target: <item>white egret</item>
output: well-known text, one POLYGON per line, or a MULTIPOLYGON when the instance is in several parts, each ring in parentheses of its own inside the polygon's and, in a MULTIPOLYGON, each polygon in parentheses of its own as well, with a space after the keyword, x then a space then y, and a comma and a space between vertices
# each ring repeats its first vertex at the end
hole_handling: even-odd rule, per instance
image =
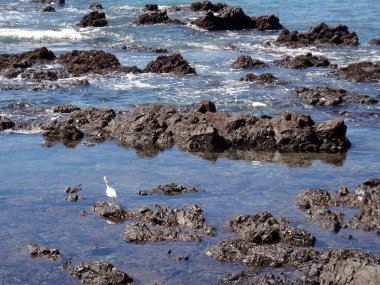
POLYGON ((117 195, 115 189, 114 189, 108 185, 107 180, 107 178, 108 177, 104 176, 104 180, 107 188, 106 189, 106 195, 109 197, 114 199, 114 202, 117 197, 117 195))
POLYGON ((267 105, 267 104, 260 102, 252 102, 251 105, 255 110, 258 109, 261 111, 262 114, 262 109, 268 106, 267 105))

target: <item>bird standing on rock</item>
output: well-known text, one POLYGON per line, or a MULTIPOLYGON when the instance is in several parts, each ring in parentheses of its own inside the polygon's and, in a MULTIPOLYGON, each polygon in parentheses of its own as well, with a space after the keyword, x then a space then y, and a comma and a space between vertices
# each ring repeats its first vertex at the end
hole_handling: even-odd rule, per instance
POLYGON ((107 178, 108 177, 104 176, 104 180, 107 188, 106 189, 106 194, 109 198, 113 198, 114 202, 117 197, 117 195, 115 189, 114 189, 108 185, 107 180, 107 178))

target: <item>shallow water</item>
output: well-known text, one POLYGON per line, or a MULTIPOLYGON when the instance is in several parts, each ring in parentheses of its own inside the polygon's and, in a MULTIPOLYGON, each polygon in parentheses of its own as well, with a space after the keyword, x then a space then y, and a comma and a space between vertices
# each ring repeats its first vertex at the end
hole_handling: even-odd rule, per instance
MULTIPOLYGON (((196 154, 184 153, 175 148, 161 152, 152 157, 118 146, 113 141, 90 147, 79 145, 74 149, 59 145, 49 148, 42 148, 43 138, 38 134, 18 134, 0 133, 0 241, 3 245, 0 254, 0 283, 9 284, 80 284, 59 269, 60 261, 52 262, 30 258, 25 246, 30 242, 58 248, 66 257, 79 261, 106 259, 141 283, 165 282, 171 284, 211 284, 224 275, 242 269, 239 265, 218 263, 204 254, 204 250, 217 242, 233 235, 224 225, 225 220, 234 215, 243 213, 252 214, 266 210, 289 219, 293 226, 305 228, 317 237, 316 248, 335 247, 355 247, 370 251, 380 258, 380 238, 374 234, 355 230, 343 230, 336 234, 307 223, 302 213, 294 204, 294 198, 300 192, 309 188, 324 188, 332 190, 344 185, 351 189, 368 178, 379 176, 379 154, 380 148, 379 105, 367 106, 353 105, 341 108, 313 108, 296 101, 291 92, 296 87, 327 85, 377 97, 380 93, 380 85, 376 83, 350 83, 323 76, 330 71, 322 68, 299 70, 272 68, 261 71, 274 73, 283 84, 273 87, 243 83, 236 80, 248 72, 233 69, 229 66, 240 55, 247 54, 268 62, 281 58, 284 54, 295 55, 309 51, 326 56, 334 63, 345 65, 355 61, 380 59, 380 48, 367 46, 368 40, 379 36, 380 21, 376 14, 380 9, 380 2, 365 0, 337 4, 334 0, 314 1, 225 1, 232 6, 241 6, 248 15, 276 14, 287 28, 302 31, 323 21, 329 24, 343 23, 358 34, 361 45, 351 48, 312 48, 291 50, 284 48, 264 48, 260 43, 277 38, 278 32, 261 33, 256 31, 222 32, 209 33, 187 26, 134 26, 130 24, 141 14, 142 1, 102 1, 109 24, 107 28, 79 29, 74 26, 87 11, 89 1, 67 1, 66 6, 56 6, 57 13, 41 13, 42 5, 7 0, 0 2, 0 53, 22 52, 44 45, 58 54, 75 49, 102 49, 116 54, 122 64, 143 67, 158 55, 147 52, 132 52, 120 49, 122 45, 139 45, 168 48, 169 52, 181 52, 198 73, 190 76, 158 75, 153 74, 89 76, 90 86, 74 86, 62 80, 57 81, 61 88, 30 92, 24 81, 0 78, 0 85, 18 87, 0 91, 0 113, 18 121, 36 119, 34 110, 41 107, 70 103, 83 107, 92 106, 125 109, 141 104, 157 102, 181 106, 207 99, 214 100, 218 110, 255 113, 249 104, 253 101, 267 102, 266 114, 275 115, 288 108, 310 114, 315 121, 342 117, 337 114, 340 109, 351 111, 353 116, 346 118, 347 135, 353 145, 346 154, 283 154, 276 152, 232 152, 220 154, 196 154), (216 237, 206 237, 202 243, 164 243, 141 245, 127 244, 122 239, 124 225, 107 225, 104 220, 94 217, 90 207, 94 202, 105 199, 103 175, 108 175, 111 184, 118 192, 118 201, 128 209, 159 204, 174 207, 186 207, 196 204, 203 207, 207 223, 216 227, 216 237), (193 186, 206 192, 171 197, 137 196, 136 191, 171 182, 193 186), (64 187, 80 184, 86 189, 81 194, 86 198, 75 203, 65 201, 64 187), (175 261, 177 255, 189 255, 189 261, 175 261), (349 232, 355 237, 352 241, 340 236, 349 232), (238 47, 239 51, 225 49, 231 43, 238 47), (88 211, 88 216, 80 216, 81 209, 88 211)), ((154 1, 163 6, 189 4, 193 1, 161 1, 154 1)), ((197 17, 196 13, 174 12, 171 17, 197 17)))

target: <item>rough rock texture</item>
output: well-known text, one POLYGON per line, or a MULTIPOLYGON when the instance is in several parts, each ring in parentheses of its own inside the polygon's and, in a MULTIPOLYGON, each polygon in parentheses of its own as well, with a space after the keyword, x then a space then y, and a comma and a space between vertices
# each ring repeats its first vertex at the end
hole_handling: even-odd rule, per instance
POLYGON ((39 70, 27 69, 29 70, 22 71, 20 74, 21 78, 30 80, 38 82, 45 81, 54 81, 58 80, 58 74, 56 70, 52 69, 43 69, 39 70))
POLYGON ((276 82, 277 80, 277 79, 274 75, 270 73, 266 73, 258 75, 256 74, 250 73, 245 76, 241 78, 240 77, 240 81, 254 82, 256 82, 264 84, 271 84, 276 82))
POLYGON ((15 123, 10 120, 9 118, 2 116, 0 116, 0 131, 5 131, 3 130, 9 129, 15 126, 15 123))
POLYGON ((49 123, 48 123, 43 126, 43 131, 42 136, 49 141, 54 142, 60 142, 62 141, 63 143, 78 142, 82 140, 85 134, 73 125, 68 123, 60 123, 56 120, 53 121, 49 123))
POLYGON ((143 71, 146 72, 159 73, 163 73, 186 74, 195 74, 195 69, 189 65, 189 63, 179 54, 174 54, 176 55, 166 56, 160 56, 155 60, 150 62, 143 71))
POLYGON ((315 224, 331 231, 337 232, 341 229, 343 222, 344 214, 342 213, 333 212, 328 209, 324 208, 314 207, 316 208, 311 208, 309 209, 305 212, 307 220, 311 223, 315 224))
POLYGON ((96 11, 93 11, 86 15, 85 15, 77 25, 81 27, 101 27, 108 26, 108 22, 106 18, 105 13, 100 12, 96 11))
POLYGON ((226 223, 229 228, 236 233, 240 233, 244 240, 258 244, 264 244, 285 243, 294 246, 313 246, 315 242, 315 237, 306 231, 301 229, 295 229, 290 227, 287 219, 280 217, 273 217, 271 213, 267 212, 264 212, 253 215, 239 215, 232 218, 226 223))
POLYGON ((32 0, 33 3, 50 4, 65 4, 65 0, 32 0))
POLYGON ((155 11, 153 12, 145 13, 139 16, 138 20, 135 21, 134 24, 139 25, 145 25, 164 24, 175 24, 180 25, 184 24, 183 22, 178 19, 170 19, 168 16, 166 11, 155 11))
POLYGON ((65 70, 75 76, 80 76, 89 73, 98 73, 100 74, 114 70, 120 66, 120 62, 115 55, 99 50, 92 50, 86 51, 74 50, 71 52, 69 52, 60 56, 57 60, 60 63, 64 66, 65 70))
POLYGON ((310 221, 321 226, 331 230, 338 231, 340 227, 360 228, 366 231, 375 231, 380 235, 380 228, 379 224, 380 218, 380 179, 372 178, 357 186, 353 191, 344 194, 338 191, 338 195, 332 195, 327 191, 322 189, 312 190, 308 190, 297 195, 296 202, 297 206, 303 209, 311 209, 305 212, 310 221), (357 213, 347 223, 343 224, 343 215, 340 213, 333 213, 324 207, 336 207, 334 206, 354 208, 358 208, 357 213))
POLYGON ((137 224, 130 224, 125 227, 124 234, 124 239, 126 242, 137 243, 141 243, 162 242, 167 241, 174 242, 178 241, 191 242, 198 242, 202 241, 202 235, 193 231, 184 229, 179 227, 148 226, 143 223, 139 223, 137 224))
POLYGON ((229 6, 226 5, 228 4, 223 3, 219 3, 213 4, 212 2, 208 1, 204 1, 202 2, 193 2, 190 7, 191 10, 195 12, 206 11, 204 12, 210 11, 214 12, 218 12, 223 9, 229 6))
POLYGON ((125 221, 126 219, 127 212, 118 204, 114 202, 107 202, 97 201, 96 203, 92 205, 92 208, 95 214, 110 221, 114 223, 121 223, 125 221))
POLYGON ((286 56, 285 58, 276 61, 273 63, 279 66, 286 67, 294 69, 305 69, 311 67, 328 67, 330 64, 329 60, 325 57, 321 56, 313 56, 312 53, 308 53, 304 55, 299 55, 294 57, 286 56))
POLYGON ((316 253, 311 247, 295 247, 285 244, 271 244, 259 245, 242 239, 232 238, 221 242, 205 251, 206 255, 214 258, 220 262, 226 262, 241 263, 248 266, 261 267, 271 267, 275 268, 282 267, 294 267, 299 266, 310 260, 315 259, 316 253))
POLYGON ((156 4, 145 4, 143 10, 144 11, 158 11, 159 9, 158 10, 158 5, 156 4))
POLYGON ((373 39, 371 39, 368 44, 374 46, 380 45, 380 40, 375 38, 373 39))
POLYGON ((237 68, 263 68, 268 67, 263 61, 256 59, 252 59, 252 57, 247 55, 246 56, 242 55, 244 56, 239 56, 236 60, 232 65, 232 67, 237 68))
POLYGON ((359 104, 375 104, 379 101, 367 95, 361 95, 349 92, 343 89, 335 89, 328 87, 317 87, 315 88, 300 88, 295 90, 295 94, 308 104, 315 106, 340 106, 354 103, 359 104))
POLYGON ((16 77, 22 70, 30 67, 34 64, 41 64, 48 63, 54 60, 56 57, 53 52, 44 47, 38 48, 32 51, 25 52, 17 54, 0 54, 0 72, 5 72, 11 70, 17 73, 16 77))
POLYGON ((80 110, 80 108, 74 105, 70 104, 66 104, 64 105, 60 105, 52 107, 51 110, 54 113, 71 113, 71 112, 80 110))
POLYGON ((168 51, 167 49, 163 48, 154 48, 145 46, 131 45, 124 45, 120 48, 122 49, 134 52, 144 52, 161 53, 167 53, 168 51))
POLYGON ((94 2, 90 4, 89 9, 92 10, 99 10, 103 9, 103 7, 101 3, 94 2))
POLYGON ((76 185, 71 187, 69 186, 64 189, 65 193, 77 193, 81 191, 82 191, 82 187, 81 184, 76 185))
POLYGON ((346 67, 337 69, 334 74, 341 79, 350 81, 355 82, 372 81, 376 82, 380 82, 380 61, 375 62, 359 62, 350 64, 346 67))
POLYGON ((272 14, 270 15, 265 15, 261 16, 251 17, 251 21, 253 22, 254 29, 256 29, 260 31, 273 30, 279 30, 284 28, 280 23, 280 21, 278 17, 272 14))
POLYGON ((234 273, 224 277, 216 285, 249 285, 253 284, 261 285, 276 284, 280 285, 297 284, 348 284, 353 285, 358 284, 375 285, 380 276, 380 269, 379 260, 370 254, 354 249, 328 249, 318 252, 318 257, 314 260, 307 262, 294 271, 285 271, 270 273, 263 273, 256 270, 249 270, 238 273, 234 273))
POLYGON ((82 283, 88 285, 121 285, 134 284, 134 281, 128 274, 116 269, 111 263, 104 261, 96 261, 92 262, 83 263, 77 266, 66 265, 65 270, 71 275, 76 278, 82 283))
POLYGON ((210 31, 214 30, 233 30, 252 29, 255 27, 253 22, 249 16, 247 16, 241 8, 233 8, 227 7, 221 10, 220 10, 218 15, 216 15, 210 11, 206 15, 199 18, 192 22, 192 23, 200 28, 205 29, 210 31))
POLYGON ((281 32, 279 36, 275 42, 276 45, 281 45, 293 48, 302 47, 310 45, 339 45, 354 46, 358 45, 358 38, 355 32, 349 32, 347 26, 343 25, 339 25, 333 28, 324 23, 319 24, 319 25, 312 27, 306 32, 304 34, 297 31, 289 32, 289 30, 285 29, 281 32))
POLYGON ((58 249, 52 249, 38 245, 39 244, 29 244, 27 247, 30 253, 33 258, 38 258, 36 257, 54 260, 58 259, 61 255, 58 249))
POLYGON ((174 183, 170 183, 172 184, 160 185, 157 187, 150 190, 139 190, 138 194, 141 195, 157 195, 161 194, 166 195, 175 195, 185 193, 191 193, 198 192, 197 188, 191 187, 186 187, 182 185, 178 185, 174 183))
POLYGON ((46 12, 56 12, 56 11, 52 6, 48 6, 46 7, 41 11, 46 12))

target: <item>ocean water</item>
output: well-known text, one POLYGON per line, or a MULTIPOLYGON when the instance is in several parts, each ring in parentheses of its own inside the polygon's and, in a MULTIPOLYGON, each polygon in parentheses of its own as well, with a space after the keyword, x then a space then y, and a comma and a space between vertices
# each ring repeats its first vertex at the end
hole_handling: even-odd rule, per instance
MULTIPOLYGON (((150 52, 133 52, 122 49, 123 44, 167 48, 170 54, 180 52, 197 71, 196 75, 181 76, 155 74, 88 76, 89 86, 70 85, 70 79, 58 80, 59 88, 30 91, 30 82, 0 77, 0 115, 5 115, 16 121, 36 120, 34 109, 68 103, 81 107, 94 106, 124 110, 140 104, 165 103, 175 106, 189 105, 206 98, 214 101, 219 111, 256 113, 251 106, 252 101, 265 102, 268 106, 263 112, 273 116, 290 109, 310 114, 315 121, 337 118, 344 118, 348 128, 347 135, 353 146, 345 154, 284 154, 276 152, 231 152, 219 154, 198 154, 184 153, 175 148, 148 157, 116 145, 113 141, 90 147, 79 145, 72 149, 59 145, 49 148, 42 148, 43 139, 38 130, 23 134, 6 132, 0 133, 0 240, 0 280, 1 284, 80 284, 60 269, 60 260, 53 262, 30 258, 26 244, 35 243, 60 249, 64 256, 76 262, 101 259, 109 260, 118 268, 128 273, 140 284, 212 284, 226 274, 243 269, 240 265, 219 263, 203 254, 206 248, 233 235, 224 225, 227 219, 238 214, 253 214, 264 210, 288 218, 292 226, 305 228, 317 237, 316 248, 337 247, 353 247, 369 251, 380 258, 380 238, 373 233, 345 229, 336 234, 307 223, 302 212, 293 203, 298 192, 311 188, 323 188, 333 190, 344 184, 351 189, 368 178, 380 176, 379 154, 380 148, 379 105, 363 106, 355 105, 339 108, 313 108, 295 100, 292 89, 305 86, 327 86, 346 89, 379 98, 380 83, 351 83, 327 77, 329 69, 319 68, 292 70, 272 67, 258 72, 272 72, 283 84, 276 86, 261 86, 238 81, 248 71, 231 69, 231 64, 240 54, 270 62, 286 55, 295 55, 310 52, 328 57, 331 62, 342 66, 362 60, 380 61, 380 47, 368 46, 369 39, 380 37, 380 2, 371 0, 343 1, 326 0, 254 1, 224 1, 231 6, 240 6, 249 16, 274 13, 289 30, 305 31, 312 26, 324 22, 330 25, 345 24, 359 35, 360 45, 356 47, 287 49, 264 47, 263 42, 276 39, 278 32, 236 31, 206 32, 187 25, 133 26, 132 22, 140 15, 144 1, 101 0, 110 26, 102 28, 79 28, 74 25, 88 12, 89 1, 67 0, 64 6, 55 5, 56 13, 41 13, 44 5, 23 1, 0 0, 0 53, 17 53, 45 46, 58 55, 74 49, 101 49, 115 54, 123 65, 136 65, 141 68, 158 55, 150 52), (207 223, 216 227, 216 237, 205 237, 201 243, 164 243, 140 245, 128 244, 123 241, 123 225, 108 225, 93 214, 90 207, 94 202, 106 199, 103 175, 108 175, 111 184, 118 192, 118 203, 129 209, 158 204, 174 207, 188 207, 194 204, 202 206, 207 223), (140 197, 135 192, 171 182, 197 187, 205 192, 172 197, 140 197), (85 190, 80 194, 86 198, 73 204, 65 201, 64 187, 81 183, 85 190), (174 259, 179 255, 189 255, 189 261, 179 262, 174 259), (342 109, 354 114, 346 118, 338 114, 342 109), (355 238, 349 241, 341 236, 350 232, 355 238), (236 45, 237 50, 226 49, 229 44, 236 45), (89 214, 84 217, 79 214, 85 209, 89 214)), ((169 17, 195 19, 200 14, 183 11, 169 13, 169 17)), ((161 6, 188 5, 193 1, 161 1, 154 1, 161 6)))

